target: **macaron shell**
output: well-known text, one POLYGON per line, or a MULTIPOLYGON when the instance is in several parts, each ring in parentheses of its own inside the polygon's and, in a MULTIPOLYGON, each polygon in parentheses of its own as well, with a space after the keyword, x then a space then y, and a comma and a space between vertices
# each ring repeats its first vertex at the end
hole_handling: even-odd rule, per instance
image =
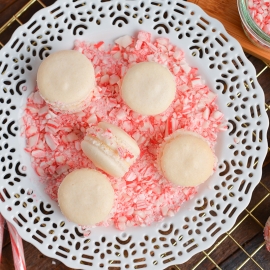
MULTIPOLYGON (((115 157, 113 152, 111 152, 111 155, 106 154, 103 148, 107 146, 98 146, 84 139, 81 143, 81 147, 85 155, 93 162, 96 167, 102 170, 108 174, 113 176, 116 177, 122 177, 127 172, 129 167, 125 162, 120 160, 115 157)), ((112 151, 111 149, 107 147, 106 151, 112 151)))
POLYGON ((91 95, 95 87, 95 77, 93 65, 84 55, 77 51, 69 50, 64 50, 52 54, 45 59, 41 64, 38 70, 37 77, 37 82, 40 93, 43 98, 50 103, 58 102, 64 104, 73 104, 79 102, 83 102, 83 100, 91 95))
POLYGON ((128 148, 128 150, 132 151, 133 155, 134 154, 136 160, 137 157, 140 153, 140 149, 138 146, 137 142, 128 134, 125 131, 118 127, 114 125, 110 124, 106 122, 101 122, 97 125, 100 127, 104 129, 104 130, 109 129, 110 129, 114 136, 118 138, 123 144, 123 146, 128 148))
POLYGON ((177 136, 172 136, 171 140, 168 140, 164 145, 160 155, 160 162, 161 169, 164 175, 168 180, 177 185, 185 187, 196 186, 204 182, 212 175, 215 162, 215 158, 213 153, 206 141, 196 135, 184 134, 180 134, 177 136))
POLYGON ((123 79, 121 89, 121 95, 125 103, 133 110, 141 114, 146 115, 156 115, 161 113, 165 111, 170 105, 175 98, 176 88, 176 84, 175 79, 171 72, 165 67, 160 64, 152 62, 143 62, 136 64, 129 69, 123 79))
POLYGON ((106 219, 108 216, 113 206, 114 198, 114 191, 107 177, 103 174, 95 170, 87 169, 79 169, 81 170, 76 170, 66 176, 58 189, 58 202, 63 215, 73 222, 80 225, 93 225, 106 219))

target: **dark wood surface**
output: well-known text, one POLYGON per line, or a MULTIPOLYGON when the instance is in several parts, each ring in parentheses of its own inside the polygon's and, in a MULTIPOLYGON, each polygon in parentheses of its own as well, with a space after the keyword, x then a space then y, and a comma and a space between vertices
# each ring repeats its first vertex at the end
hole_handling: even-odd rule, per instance
MULTIPOLYGON (((264 245, 258 250, 257 250, 263 243, 263 229, 261 225, 264 225, 270 213, 270 196, 265 199, 260 205, 256 206, 268 193, 263 184, 270 190, 270 155, 268 155, 265 161, 263 169, 263 174, 261 182, 256 188, 253 194, 252 199, 247 209, 239 217, 236 223, 242 223, 229 234, 222 235, 211 248, 202 253, 197 254, 186 263, 182 265, 167 267, 171 270, 175 269, 188 270, 196 266, 201 259, 205 258, 196 269, 200 269, 204 270, 217 269, 217 265, 222 269, 236 269, 244 262, 249 259, 241 268, 249 270, 261 269, 270 269, 270 253, 267 252, 264 245), (249 215, 249 211, 252 211, 252 215, 249 215), (248 256, 254 255, 251 259, 248 256)), ((47 257, 42 254, 32 245, 24 241, 24 247, 27 270, 34 270, 38 269, 47 270, 56 270, 70 269, 57 260, 47 257)), ((29 2, 28 0, 0 0, 0 27, 6 23, 13 15, 29 2)), ((2 254, 2 261, 0 265, 0 270, 14 270, 11 246, 8 232, 6 228, 4 238, 4 242, 2 254)), ((268 67, 258 78, 259 82, 264 90, 267 104, 270 104, 270 68, 268 67)), ((33 13, 43 7, 36 1, 31 7, 19 17, 19 21, 23 23, 29 20, 33 13)), ((14 30, 19 26, 19 22, 14 22, 4 32, 0 34, 0 41, 3 45, 8 41, 14 30)), ((248 57, 255 67, 258 74, 265 68, 266 64, 260 60, 248 54, 248 57)), ((51 5, 55 0, 43 0, 44 5, 51 5)))

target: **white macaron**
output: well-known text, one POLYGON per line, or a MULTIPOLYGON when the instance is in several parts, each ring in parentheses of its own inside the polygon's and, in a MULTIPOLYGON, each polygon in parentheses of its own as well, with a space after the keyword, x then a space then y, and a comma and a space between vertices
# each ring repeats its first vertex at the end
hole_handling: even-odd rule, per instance
POLYGON ((75 170, 66 176, 60 185, 58 192, 58 200, 59 206, 64 216, 71 221, 79 225, 93 225, 105 220, 108 216, 113 206, 114 198, 114 191, 108 178, 100 172, 95 170, 84 168, 86 169, 81 169, 75 170))
POLYGON ((101 122, 96 125, 89 128, 85 137, 81 144, 82 150, 87 157, 93 162, 96 167, 102 170, 108 174, 115 177, 122 177, 128 171, 130 167, 135 161, 140 154, 140 150, 135 140, 132 138, 124 131, 120 128, 114 125, 105 122, 101 122))
POLYGON ((40 94, 46 102, 52 106, 55 110, 70 113, 79 111, 87 107, 87 103, 91 100, 96 85, 93 64, 88 60, 86 56, 77 51, 71 50, 63 50, 52 54, 45 59, 41 64, 38 70, 37 77, 37 84, 40 94))
POLYGON ((123 79, 121 87, 121 95, 125 103, 134 111, 143 115, 156 115, 161 113, 165 111, 170 105, 175 98, 176 90, 176 84, 175 79, 172 73, 165 67, 160 64, 153 62, 141 62, 129 68, 123 79))
POLYGON ((173 183, 179 186, 187 187, 196 186, 206 181, 213 173, 215 162, 215 156, 210 147, 203 137, 196 133, 180 129, 167 137, 161 146, 158 152, 158 167, 166 178, 173 183))

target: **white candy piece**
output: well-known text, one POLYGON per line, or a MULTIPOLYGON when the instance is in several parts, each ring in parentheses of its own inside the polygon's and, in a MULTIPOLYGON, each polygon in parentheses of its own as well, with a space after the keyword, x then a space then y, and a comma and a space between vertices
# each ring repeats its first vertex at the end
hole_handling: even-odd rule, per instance
POLYGON ((124 36, 123 36, 115 40, 115 43, 123 47, 124 48, 128 47, 131 43, 132 45, 132 38, 130 36, 126 35, 124 36))

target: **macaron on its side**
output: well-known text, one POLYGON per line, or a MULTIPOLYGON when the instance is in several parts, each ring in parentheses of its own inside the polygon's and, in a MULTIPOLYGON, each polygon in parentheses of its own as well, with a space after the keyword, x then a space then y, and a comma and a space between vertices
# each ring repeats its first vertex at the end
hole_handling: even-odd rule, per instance
POLYGON ((111 124, 106 122, 101 122, 97 125, 100 127, 104 130, 108 130, 107 129, 111 131, 115 137, 118 145, 123 147, 124 148, 128 149, 129 152, 134 155, 134 161, 140 154, 140 149, 136 141, 128 134, 122 129, 117 126, 111 124))
POLYGON ((175 78, 168 68, 165 67, 160 64, 153 62, 142 62, 137 64, 136 64, 129 68, 123 79, 120 92, 123 99, 126 104, 134 111, 143 115, 156 115, 161 113, 165 111, 170 105, 175 98, 176 90, 176 85, 175 78))
POLYGON ((135 161, 140 154, 140 150, 135 140, 134 140, 125 132, 120 128, 114 125, 104 122, 100 122, 97 126, 93 126, 89 128, 85 137, 81 144, 81 148, 84 153, 94 164, 97 168, 101 169, 105 172, 115 177, 121 177, 128 172, 129 168, 135 161))
POLYGON ((196 186, 206 181, 213 173, 215 162, 215 156, 207 142, 199 134, 188 131, 178 130, 166 138, 164 143, 160 146, 157 162, 158 160, 158 166, 165 177, 170 181, 176 185, 186 187, 196 186))
POLYGON ((126 162, 120 159, 117 153, 107 146, 95 138, 88 136, 87 135, 81 143, 81 147, 85 155, 93 162, 96 167, 102 170, 108 174, 115 177, 121 177, 127 172, 129 168, 129 164, 126 162))
POLYGON ((80 110, 80 106, 85 106, 85 100, 91 99, 95 86, 96 86, 94 70, 92 63, 84 55, 77 51, 71 50, 63 50, 52 54, 42 61, 37 74, 37 83, 40 95, 44 98, 45 101, 57 110, 70 111, 80 110))
POLYGON ((78 169, 80 170, 75 170, 66 176, 60 185, 58 191, 58 200, 59 206, 64 216, 71 221, 79 225, 87 226, 88 225, 93 225, 105 220, 108 216, 113 206, 114 200, 114 191, 108 178, 103 174, 95 170, 87 169, 78 169))

